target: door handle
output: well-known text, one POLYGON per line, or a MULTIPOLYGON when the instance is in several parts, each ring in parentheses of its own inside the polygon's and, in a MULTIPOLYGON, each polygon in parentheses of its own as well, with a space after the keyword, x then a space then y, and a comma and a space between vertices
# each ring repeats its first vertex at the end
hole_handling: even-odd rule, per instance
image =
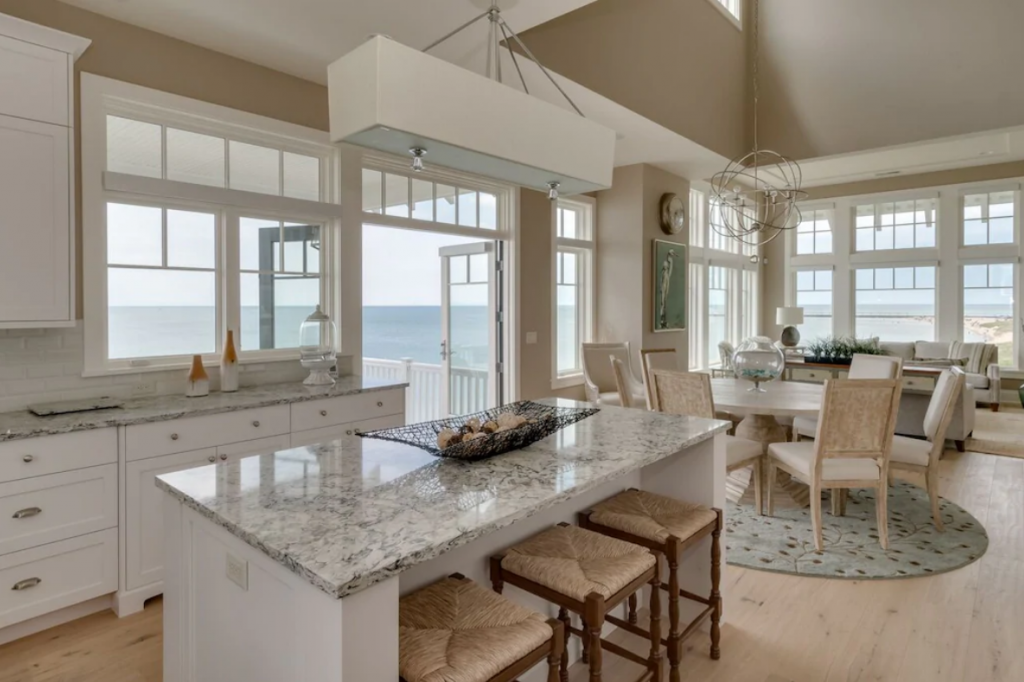
POLYGON ((38 515, 42 512, 41 508, 37 507, 32 507, 18 510, 13 514, 12 518, 17 519, 23 519, 33 517, 38 515))
POLYGON ((441 347, 440 356, 442 360, 447 359, 456 355, 456 350, 449 350, 447 341, 441 341, 441 347))

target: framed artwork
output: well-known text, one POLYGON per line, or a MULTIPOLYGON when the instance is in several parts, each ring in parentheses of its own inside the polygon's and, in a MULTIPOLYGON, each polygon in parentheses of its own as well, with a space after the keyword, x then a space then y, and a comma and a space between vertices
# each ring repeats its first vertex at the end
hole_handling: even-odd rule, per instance
POLYGON ((681 331, 686 329, 687 315, 687 306, 688 262, 686 245, 662 240, 653 240, 652 290, 653 294, 653 332, 681 331))

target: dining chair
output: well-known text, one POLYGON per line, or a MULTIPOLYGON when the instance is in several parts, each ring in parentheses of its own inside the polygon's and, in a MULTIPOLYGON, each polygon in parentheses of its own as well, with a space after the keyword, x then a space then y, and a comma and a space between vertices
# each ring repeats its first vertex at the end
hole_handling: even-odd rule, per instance
POLYGON ((718 344, 718 349, 721 363, 719 368, 712 368, 712 377, 728 378, 734 376, 733 363, 733 355, 735 351, 733 344, 728 341, 723 341, 718 344))
MULTIPOLYGON (((659 411, 664 413, 713 419, 717 419, 712 390, 711 377, 707 374, 655 369, 651 372, 653 401, 659 411)), ((763 514, 763 471, 764 451, 761 443, 725 434, 727 473, 752 465, 755 494, 755 506, 759 514, 763 514)))
MULTIPOLYGON (((902 387, 900 378, 828 380, 825 384, 817 430, 814 442, 787 442, 770 444, 768 448, 768 477, 773 481, 779 468, 809 485, 815 546, 818 551, 824 550, 821 495, 823 489, 829 489, 834 496, 842 490, 852 488, 875 488, 879 539, 882 549, 888 549, 887 504, 889 467, 896 419, 902 387)), ((770 486, 767 492, 767 515, 773 517, 774 505, 772 490, 770 486)))
POLYGON ((642 375, 647 401, 648 410, 657 410, 656 404, 653 399, 653 388, 651 378, 651 372, 656 369, 675 370, 680 369, 678 365, 678 355, 676 349, 641 349, 640 354, 641 359, 642 375))
POLYGON ((628 371, 623 361, 612 354, 609 358, 618 396, 618 404, 623 407, 629 408, 638 407, 636 399, 632 392, 626 375, 628 371))
MULTIPOLYGON (((901 379, 902 373, 903 361, 902 357, 854 354, 847 378, 856 380, 863 379, 901 379)), ((814 438, 817 428, 818 417, 798 417, 793 420, 792 433, 792 441, 800 442, 801 437, 814 438)))
POLYGON ((643 403, 646 399, 642 383, 636 380, 631 368, 630 354, 630 344, 626 342, 614 343, 582 343, 582 359, 585 393, 588 401, 605 405, 622 405, 609 356, 613 356, 621 360, 624 366, 624 376, 633 404, 643 403))
POLYGON ((924 475, 930 500, 934 526, 941 532, 945 528, 940 514, 938 492, 940 459, 944 450, 946 433, 952 421, 956 406, 966 383, 966 375, 962 369, 954 367, 941 373, 931 397, 924 419, 925 441, 898 435, 894 437, 890 462, 890 473, 901 478, 907 478, 908 473, 915 476, 924 475))

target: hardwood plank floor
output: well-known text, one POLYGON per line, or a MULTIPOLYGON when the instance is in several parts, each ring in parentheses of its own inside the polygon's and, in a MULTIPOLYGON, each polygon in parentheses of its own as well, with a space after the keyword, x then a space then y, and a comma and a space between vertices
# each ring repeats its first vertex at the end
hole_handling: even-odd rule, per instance
MULTIPOLYGON (((1024 460, 949 451, 943 463, 941 493, 968 509, 987 527, 991 540, 990 550, 979 562, 953 573, 913 580, 860 582, 806 578, 729 567, 725 573, 729 591, 729 622, 723 629, 723 658, 715 663, 707 657, 707 636, 699 635, 687 643, 682 680, 690 682, 1021 682, 1024 672, 1024 569, 1024 460)), ((161 678, 161 604, 157 599, 142 614, 119 620, 110 613, 98 614, 0 647, 0 682, 159 682, 161 678)), ((605 682, 634 680, 640 669, 607 655, 605 682)), ((571 675, 572 682, 585 682, 587 669, 577 664, 571 675)), ((621 641, 645 653, 643 642, 623 636, 621 641)))

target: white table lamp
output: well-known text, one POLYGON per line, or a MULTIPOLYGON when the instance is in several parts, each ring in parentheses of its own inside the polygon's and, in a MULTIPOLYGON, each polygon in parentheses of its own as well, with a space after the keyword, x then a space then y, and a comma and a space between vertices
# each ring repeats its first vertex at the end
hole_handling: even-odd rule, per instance
POLYGON ((800 334, 795 326, 804 324, 804 309, 801 307, 777 307, 777 324, 784 327, 780 339, 783 346, 791 348, 797 346, 800 341, 800 334))

